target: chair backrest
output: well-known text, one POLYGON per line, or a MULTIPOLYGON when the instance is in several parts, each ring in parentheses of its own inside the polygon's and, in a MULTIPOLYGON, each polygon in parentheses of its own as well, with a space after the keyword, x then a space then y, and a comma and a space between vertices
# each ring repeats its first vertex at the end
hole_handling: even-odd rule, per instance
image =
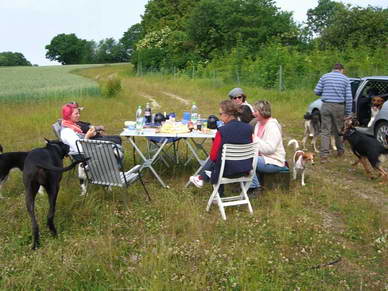
POLYGON ((223 176, 226 161, 234 161, 252 159, 252 169, 248 175, 244 177, 247 180, 252 179, 254 176, 257 164, 258 154, 258 147, 257 143, 252 143, 248 144, 224 144, 222 154, 221 167, 219 175, 219 182, 223 176))
POLYGON ((117 186, 122 187, 127 185, 126 177, 120 169, 119 163, 117 157, 120 156, 118 148, 113 142, 99 140, 79 139, 76 143, 79 154, 81 154, 90 159, 86 162, 87 166, 87 170, 86 173, 89 183, 108 186, 117 186))
POLYGON ((52 124, 52 128, 55 135, 58 139, 58 140, 62 140, 60 138, 60 132, 62 128, 61 122, 62 124, 62 119, 58 119, 55 123, 52 124))

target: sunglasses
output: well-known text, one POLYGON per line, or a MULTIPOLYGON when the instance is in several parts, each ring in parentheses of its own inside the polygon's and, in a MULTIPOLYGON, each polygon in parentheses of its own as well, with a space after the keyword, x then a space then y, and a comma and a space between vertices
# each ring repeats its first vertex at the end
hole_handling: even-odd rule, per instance
POLYGON ((237 96, 232 98, 233 100, 238 99, 242 99, 244 97, 240 96, 237 96))

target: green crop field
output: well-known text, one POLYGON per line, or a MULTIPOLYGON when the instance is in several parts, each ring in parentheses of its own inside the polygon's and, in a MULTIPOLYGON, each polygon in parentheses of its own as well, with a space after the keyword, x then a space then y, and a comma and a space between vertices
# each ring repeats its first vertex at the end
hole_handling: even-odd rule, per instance
POLYGON ((0 101, 8 100, 17 101, 34 99, 46 99, 88 96, 96 96, 100 95, 100 90, 97 82, 72 73, 71 72, 78 69, 91 67, 96 65, 71 65, 67 66, 55 66, 33 67, 0 67, 0 101))
MULTIPOLYGON (((216 206, 206 213, 206 207, 212 188, 209 184, 200 189, 185 184, 198 165, 194 160, 186 166, 181 163, 168 168, 161 162, 156 163, 155 168, 170 188, 162 188, 150 171, 143 171, 144 180, 152 198, 151 202, 147 201, 140 183, 135 183, 128 188, 128 209, 120 202, 124 188, 108 191, 101 186, 91 185, 88 196, 81 196, 77 174, 72 171, 66 172, 61 182, 55 218, 58 234, 54 239, 45 225, 48 208, 47 195, 38 194, 36 200, 36 214, 41 232, 41 249, 31 251, 31 223, 25 206, 24 191, 21 171, 13 171, 1 190, 0 209, 0 290, 272 290, 387 290, 388 184, 379 184, 380 179, 370 180, 361 167, 355 168, 350 165, 356 160, 347 146, 346 155, 339 159, 331 156, 327 164, 317 163, 306 171, 306 187, 300 186, 300 179, 291 182, 290 190, 266 189, 258 198, 252 199, 253 215, 249 214, 247 207, 232 207, 227 209, 227 220, 223 221, 216 206)), ((179 78, 159 75, 137 77, 128 73, 131 68, 127 65, 90 68, 76 73, 100 82, 114 76, 121 80, 121 92, 110 98, 97 98, 93 96, 74 96, 54 100, 44 99, 39 103, 9 102, 0 103, 1 143, 5 151, 25 151, 44 146, 44 137, 55 138, 50 125, 59 117, 60 108, 65 102, 75 100, 85 107, 80 119, 105 126, 108 134, 120 134, 126 120, 134 120, 137 105, 153 104, 153 112, 176 112, 179 119, 189 109, 192 101, 196 101, 202 117, 217 113, 219 102, 227 98, 227 92, 237 84, 214 83, 215 80, 179 78)), ((273 115, 282 124, 284 144, 293 137, 299 140, 303 137, 303 115, 308 104, 315 99, 312 90, 290 90, 281 92, 242 85, 251 104, 260 99, 267 99, 273 104, 273 115)), ((132 149, 128 141, 123 139, 126 169, 134 165, 132 149)), ((183 141, 178 146, 181 160, 185 159, 186 149, 183 141)), ((137 145, 143 149, 146 145, 145 139, 137 138, 137 145)), ((289 162, 294 149, 286 148, 289 162)))

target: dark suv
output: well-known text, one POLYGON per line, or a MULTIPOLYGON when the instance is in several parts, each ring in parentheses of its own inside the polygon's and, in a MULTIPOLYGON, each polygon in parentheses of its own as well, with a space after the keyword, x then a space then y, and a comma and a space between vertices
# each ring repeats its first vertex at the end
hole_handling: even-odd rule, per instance
MULTIPOLYGON (((384 103, 381 110, 377 115, 373 123, 368 128, 368 124, 371 118, 371 98, 375 96, 382 96, 387 102, 388 98, 388 76, 369 76, 371 77, 355 78, 350 78, 353 100, 353 113, 361 125, 356 129, 363 133, 374 136, 388 149, 388 102, 384 103)), ((322 103, 320 99, 317 99, 308 106, 308 112, 311 113, 315 111, 321 112, 320 111, 322 103)))

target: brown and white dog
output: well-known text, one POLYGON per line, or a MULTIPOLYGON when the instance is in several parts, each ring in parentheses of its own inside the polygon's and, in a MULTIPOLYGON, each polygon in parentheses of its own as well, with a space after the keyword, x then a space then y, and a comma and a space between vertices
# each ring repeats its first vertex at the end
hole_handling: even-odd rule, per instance
POLYGON ((313 166, 314 164, 314 153, 310 152, 304 152, 306 151, 299 150, 299 145, 297 141, 298 140, 292 139, 288 142, 288 146, 293 145, 294 145, 294 148, 295 152, 293 158, 293 177, 294 181, 297 177, 297 174, 300 173, 301 175, 301 186, 305 186, 304 180, 306 167, 310 162, 313 166))
POLYGON ((371 118, 367 126, 370 127, 373 123, 377 115, 380 111, 385 101, 384 98, 383 98, 379 96, 376 96, 372 98, 371 103, 371 118))

